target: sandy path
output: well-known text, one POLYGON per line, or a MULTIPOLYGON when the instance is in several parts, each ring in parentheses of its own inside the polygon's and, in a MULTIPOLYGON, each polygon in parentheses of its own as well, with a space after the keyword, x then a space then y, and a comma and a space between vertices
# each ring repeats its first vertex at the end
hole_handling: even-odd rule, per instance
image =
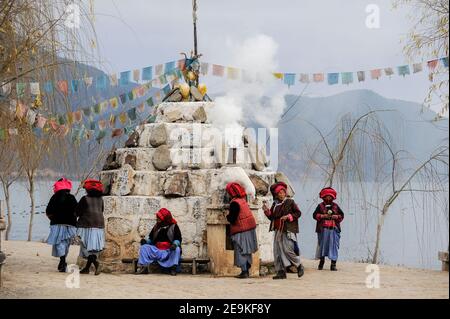
MULTIPOLYGON (((449 298, 449 274, 445 272, 386 266, 380 266, 380 289, 370 289, 365 286, 367 264, 338 262, 339 272, 333 272, 316 270, 317 261, 303 260, 306 270, 303 278, 298 279, 295 274, 288 274, 288 280, 274 281, 269 277, 240 280, 232 278, 214 278, 208 275, 199 275, 195 276, 184 274, 173 277, 163 275, 101 274, 100 276, 82 275, 79 289, 66 288, 65 281, 68 274, 55 272, 58 259, 51 257, 51 247, 45 243, 10 241, 2 243, 2 248, 7 254, 7 259, 3 269, 3 286, 0 290, 0 298, 449 298)), ((75 263, 78 247, 73 246, 67 261, 75 263)))

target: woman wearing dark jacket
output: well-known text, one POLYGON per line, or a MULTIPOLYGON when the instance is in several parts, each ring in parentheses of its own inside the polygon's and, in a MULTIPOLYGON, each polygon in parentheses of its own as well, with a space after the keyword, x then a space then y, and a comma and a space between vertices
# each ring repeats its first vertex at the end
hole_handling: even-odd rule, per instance
POLYGON ((322 271, 325 261, 325 257, 328 257, 331 261, 330 271, 336 271, 336 261, 337 263, 341 229, 340 224, 344 218, 344 214, 339 206, 333 201, 336 199, 337 193, 333 188, 329 187, 322 189, 319 195, 323 202, 319 204, 313 214, 313 217, 316 221, 316 232, 318 236, 318 248, 315 257, 320 259, 318 269, 322 271))
POLYGON ((161 208, 156 214, 157 222, 150 232, 148 240, 144 239, 141 240, 141 247, 139 253, 138 265, 141 266, 141 270, 138 274, 144 274, 148 273, 148 265, 157 262, 162 268, 170 270, 170 274, 174 276, 176 275, 176 269, 179 264, 181 256, 181 244, 182 238, 180 229, 177 224, 170 211, 165 208, 161 208))
POLYGON ((278 273, 272 279, 286 279, 286 269, 295 266, 297 270, 298 277, 302 277, 304 273, 304 268, 301 263, 299 250, 297 240, 297 234, 299 231, 298 220, 301 216, 301 212, 293 199, 287 197, 287 185, 281 181, 271 186, 271 191, 274 197, 273 206, 269 209, 264 202, 263 209, 265 214, 271 222, 270 227, 270 231, 274 230, 274 249, 273 247, 275 269, 278 273))
POLYGON ((103 187, 100 181, 91 179, 87 179, 84 183, 83 187, 85 188, 87 195, 82 197, 76 208, 76 214, 78 218, 77 225, 77 234, 80 238, 81 242, 80 247, 80 256, 87 259, 87 265, 79 272, 82 274, 89 274, 90 267, 93 263, 95 267, 95 275, 100 275, 100 265, 97 259, 98 259, 100 253, 104 248, 105 241, 104 228, 104 218, 103 214, 104 206, 102 197, 103 193, 103 187))
POLYGON ((71 241, 76 235, 76 220, 75 209, 77 205, 76 198, 70 193, 72 186, 71 181, 62 177, 53 186, 54 193, 49 202, 46 209, 46 214, 50 221, 50 232, 47 243, 52 245, 52 256, 61 258, 57 268, 61 272, 65 272, 67 267, 66 258, 68 254, 71 241))

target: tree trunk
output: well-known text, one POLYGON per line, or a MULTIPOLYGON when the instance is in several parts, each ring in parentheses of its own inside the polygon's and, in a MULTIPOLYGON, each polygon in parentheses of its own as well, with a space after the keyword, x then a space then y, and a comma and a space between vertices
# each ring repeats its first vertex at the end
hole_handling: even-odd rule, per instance
POLYGON ((34 198, 34 183, 33 179, 29 179, 29 194, 31 202, 30 219, 29 223, 28 236, 28 241, 31 241, 32 237, 32 232, 34 213, 35 215, 34 198))
POLYGON ((6 186, 4 184, 4 191, 6 204, 7 214, 7 226, 5 234, 5 240, 8 240, 12 225, 12 214, 10 202, 10 193, 9 189, 10 185, 6 186))
POLYGON ((375 245, 374 252, 373 256, 372 261, 373 264, 377 264, 379 262, 378 257, 379 259, 380 244, 382 227, 384 222, 385 213, 387 212, 383 211, 380 216, 378 220, 376 236, 376 240, 375 245))

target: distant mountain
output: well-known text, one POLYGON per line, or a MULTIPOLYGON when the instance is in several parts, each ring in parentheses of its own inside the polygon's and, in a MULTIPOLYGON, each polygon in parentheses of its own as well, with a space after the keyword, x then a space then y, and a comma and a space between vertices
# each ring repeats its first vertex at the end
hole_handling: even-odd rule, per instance
MULTIPOLYGON (((317 127, 325 134, 330 133, 343 116, 351 116, 353 120, 371 110, 393 110, 388 112, 380 112, 376 113, 381 122, 390 134, 393 142, 394 149, 398 150, 402 149, 408 151, 412 157, 421 160, 427 158, 437 147, 448 144, 448 119, 433 121, 437 115, 429 109, 425 109, 418 103, 386 98, 370 90, 354 90, 327 97, 301 97, 288 113, 281 120, 279 126, 279 167, 292 177, 298 177, 303 173, 307 159, 302 148, 305 144, 314 145, 320 142, 320 138, 316 131, 304 121, 309 121, 317 127)), ((288 107, 292 106, 298 96, 288 95, 286 101, 288 107)))

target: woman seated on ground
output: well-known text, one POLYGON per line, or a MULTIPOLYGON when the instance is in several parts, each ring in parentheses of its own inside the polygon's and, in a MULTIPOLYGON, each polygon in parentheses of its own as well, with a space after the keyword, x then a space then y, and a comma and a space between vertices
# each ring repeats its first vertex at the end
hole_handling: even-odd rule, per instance
POLYGON ((157 222, 154 226, 149 235, 149 240, 142 239, 139 254, 138 264, 141 268, 138 274, 144 274, 148 273, 148 267, 150 264, 157 263, 164 269, 168 269, 171 275, 175 276, 177 272, 177 268, 179 264, 181 256, 181 244, 182 238, 180 229, 177 224, 170 211, 162 207, 156 214, 157 222))

